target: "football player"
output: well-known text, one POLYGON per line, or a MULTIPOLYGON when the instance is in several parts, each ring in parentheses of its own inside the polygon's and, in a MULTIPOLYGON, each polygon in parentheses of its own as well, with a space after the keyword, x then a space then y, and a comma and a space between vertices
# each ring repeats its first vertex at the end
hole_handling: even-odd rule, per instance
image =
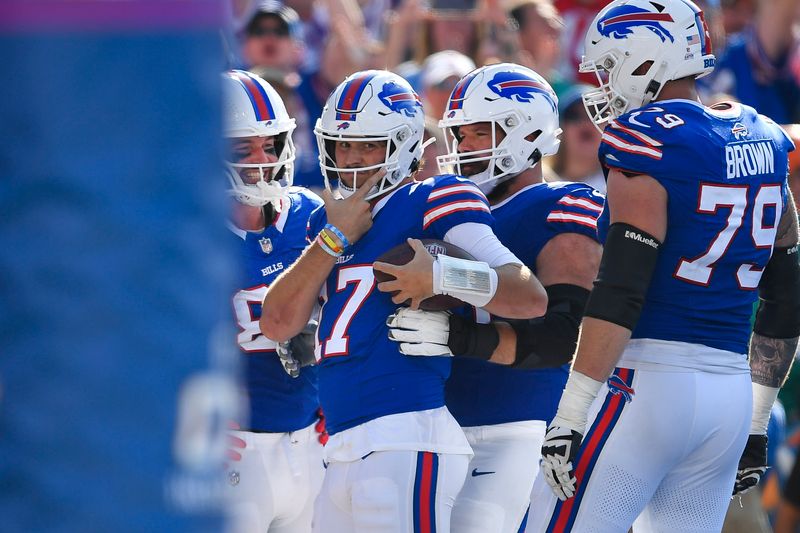
POLYGON ((249 404, 249 416, 232 435, 231 468, 228 475, 233 532, 278 531, 288 533, 310 531, 314 503, 323 479, 322 443, 316 430, 318 404, 316 369, 313 365, 313 330, 284 343, 277 343, 261 334, 258 323, 263 299, 269 285, 299 257, 306 245, 305 230, 311 212, 322 203, 318 196, 302 188, 291 187, 295 152, 291 136, 295 126, 278 94, 266 81, 250 72, 235 70, 223 74, 225 133, 229 146, 227 165, 231 196, 235 199, 230 229, 240 251, 243 270, 240 280, 241 287, 232 300, 239 331, 238 342, 243 358, 244 378, 249 404))
POLYGON ((568 375, 568 365, 574 352, 581 317, 600 262, 601 250, 597 235, 597 221, 603 209, 603 197, 587 185, 578 183, 544 183, 540 159, 557 152, 560 131, 555 92, 539 74, 516 64, 498 64, 477 69, 461 79, 452 92, 440 124, 449 138, 448 155, 440 158, 442 168, 455 167, 456 173, 468 177, 488 194, 498 238, 534 272, 548 293, 548 308, 545 316, 529 320, 497 320, 491 324, 476 324, 471 317, 402 309, 392 319, 390 337, 400 342, 400 351, 408 355, 460 355, 453 360, 453 369, 446 388, 446 404, 464 430, 475 453, 465 485, 457 498, 452 517, 453 529, 460 532, 518 532, 527 514, 533 484, 540 465, 535 451, 541 447, 547 423, 552 419, 568 375))
POLYGON ((472 451, 463 433, 444 404, 444 384, 452 364, 448 358, 409 358, 388 337, 387 319, 406 298, 414 305, 433 294, 448 294, 503 315, 525 318, 545 313, 546 292, 527 268, 497 240, 490 227, 493 221, 487 200, 474 183, 449 174, 414 182, 423 149, 424 116, 418 98, 406 81, 387 71, 364 71, 351 75, 333 91, 315 128, 328 189, 324 193, 325 208, 313 213, 308 232, 314 243, 267 291, 261 328, 268 337, 284 341, 300 331, 321 290, 324 299, 317 333, 321 403, 326 414, 330 438, 326 447, 327 470, 315 513, 315 531, 449 532, 452 503, 463 484, 472 451), (417 255, 404 268, 375 262, 375 267, 398 278, 376 285, 372 263, 385 251, 411 239, 417 255), (467 250, 477 261, 461 260, 440 256, 435 261, 417 239, 438 238, 467 250), (335 199, 329 187, 338 178, 341 199, 335 199))
POLYGON ((587 32, 582 72, 597 72, 601 87, 583 96, 594 123, 605 126, 599 155, 607 173, 610 222, 599 273, 587 305, 574 365, 542 448, 542 474, 552 490, 536 482, 550 501, 535 516, 533 531, 626 531, 635 520, 634 531, 720 531, 731 496, 753 486, 766 468, 766 427, 771 406, 791 364, 800 332, 800 276, 796 209, 787 190, 787 152, 795 148, 782 129, 752 108, 731 102, 706 107, 698 101, 695 79, 712 71, 715 61, 702 11, 689 0, 615 0, 598 14, 587 32), (749 321, 753 302, 761 297, 752 337, 749 321))

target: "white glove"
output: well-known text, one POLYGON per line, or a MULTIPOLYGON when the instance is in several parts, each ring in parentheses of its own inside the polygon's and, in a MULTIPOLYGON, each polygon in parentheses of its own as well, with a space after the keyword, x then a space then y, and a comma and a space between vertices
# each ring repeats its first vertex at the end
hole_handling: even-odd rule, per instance
POLYGON ((400 343, 400 352, 406 355, 415 356, 453 356, 448 346, 449 328, 449 313, 442 311, 435 311, 413 310, 407 307, 397 308, 394 314, 390 315, 387 320, 387 325, 390 329, 388 335, 390 340, 400 343))

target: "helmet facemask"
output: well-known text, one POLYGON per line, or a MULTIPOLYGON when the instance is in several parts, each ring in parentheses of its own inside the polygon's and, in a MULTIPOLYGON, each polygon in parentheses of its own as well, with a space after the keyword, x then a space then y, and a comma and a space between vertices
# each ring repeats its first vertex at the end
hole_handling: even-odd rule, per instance
POLYGON ((245 205, 260 207, 270 203, 276 210, 280 211, 280 200, 286 195, 286 189, 292 185, 293 168, 295 157, 295 151, 290 132, 285 132, 274 136, 275 150, 278 155, 277 161, 270 163, 234 163, 226 160, 227 174, 231 186, 229 192, 237 201, 245 205))

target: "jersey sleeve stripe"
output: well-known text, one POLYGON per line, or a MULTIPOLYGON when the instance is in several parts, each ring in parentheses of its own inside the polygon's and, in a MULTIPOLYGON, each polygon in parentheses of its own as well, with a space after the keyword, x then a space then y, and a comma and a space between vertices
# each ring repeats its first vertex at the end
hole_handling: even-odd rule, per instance
POLYGON ((455 194, 466 193, 471 193, 479 195, 481 198, 485 199, 485 197, 481 191, 475 185, 469 184, 456 184, 443 187, 432 191, 429 195, 427 201, 430 202, 440 198, 455 194))
POLYGON ((601 142, 608 144, 619 150, 626 152, 644 156, 659 160, 662 158, 662 151, 654 148, 640 146, 629 143, 605 130, 602 136, 601 142))
POLYGON ((575 206, 599 213, 602 212, 603 208, 602 204, 593 201, 587 198, 581 198, 570 195, 566 195, 559 200, 558 204, 573 206, 575 206))
POLYGON ((626 127, 622 125, 616 121, 611 121, 610 126, 621 131, 652 147, 659 147, 664 145, 662 143, 650 137, 643 133, 626 127))
POLYGON ((490 213, 489 207, 483 202, 479 200, 459 200, 435 207, 426 212, 423 219, 423 229, 425 229, 433 222, 445 216, 462 211, 482 211, 490 213))
POLYGON ((582 215, 560 211, 552 211, 547 217, 547 222, 574 223, 597 229, 597 218, 589 215, 582 215))

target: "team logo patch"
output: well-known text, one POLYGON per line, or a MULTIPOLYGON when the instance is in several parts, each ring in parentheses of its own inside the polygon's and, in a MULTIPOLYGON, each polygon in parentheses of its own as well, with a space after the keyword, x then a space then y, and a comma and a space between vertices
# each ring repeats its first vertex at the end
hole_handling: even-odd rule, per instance
POLYGON ((540 81, 517 72, 507 71, 503 71, 497 73, 488 84, 491 91, 501 97, 524 103, 530 102, 538 95, 544 98, 549 104, 554 111, 556 107, 553 93, 545 84, 540 81))
POLYGON ((662 24, 662 22, 675 22, 669 13, 655 13, 639 7, 628 5, 622 5, 612 9, 601 19, 597 23, 597 29, 604 36, 619 39, 623 39, 632 34, 634 27, 644 27, 652 31, 664 42, 668 39, 674 43, 674 37, 662 24))
POLYGON ((409 117, 413 117, 421 109, 421 105, 417 95, 405 87, 394 82, 389 82, 384 84, 382 90, 378 95, 382 103, 393 112, 402 113, 409 117))
POLYGON ((450 111, 447 115, 448 118, 453 118, 456 114, 457 113, 453 110, 454 111, 450 111))
POLYGON ((734 135, 736 139, 742 139, 748 135, 748 131, 746 127, 742 123, 736 122, 731 130, 732 134, 734 135))
POLYGON ((263 237, 258 241, 262 250, 264 254, 269 254, 273 251, 273 246, 270 239, 265 237, 263 237))
POLYGON ((626 384, 622 378, 615 374, 610 376, 607 382, 610 393, 614 395, 622 395, 622 396, 626 402, 630 402, 635 393, 634 389, 626 384))
POLYGON ((342 122, 337 126, 337 130, 341 130, 348 129, 350 125, 349 122, 342 122))
POLYGON ((228 474, 228 481, 231 486, 235 486, 239 484, 240 482, 240 475, 238 471, 230 471, 228 474))

